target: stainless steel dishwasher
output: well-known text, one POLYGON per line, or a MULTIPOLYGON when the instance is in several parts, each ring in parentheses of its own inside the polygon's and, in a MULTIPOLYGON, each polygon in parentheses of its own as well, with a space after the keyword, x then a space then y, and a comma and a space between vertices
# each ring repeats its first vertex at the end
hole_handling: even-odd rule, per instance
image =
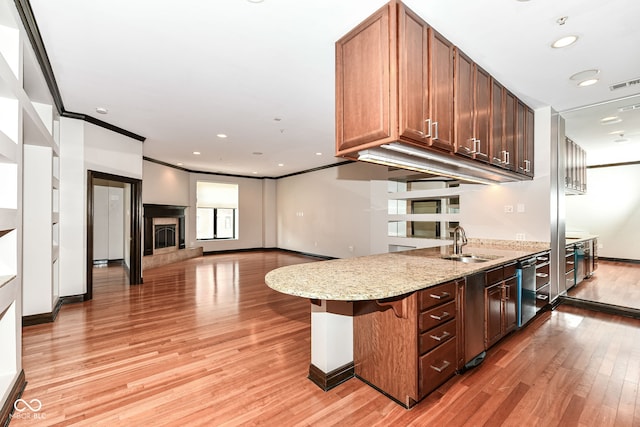
POLYGON ((465 359, 465 369, 471 368, 477 366, 483 361, 485 356, 484 341, 485 305, 484 299, 485 285, 486 281, 484 272, 480 272, 466 277, 465 291, 464 296, 464 325, 465 359))
POLYGON ((517 283, 518 292, 517 301, 518 327, 521 327, 534 317, 537 311, 536 294, 536 276, 535 272, 536 264, 536 256, 532 258, 518 261, 516 265, 517 283))

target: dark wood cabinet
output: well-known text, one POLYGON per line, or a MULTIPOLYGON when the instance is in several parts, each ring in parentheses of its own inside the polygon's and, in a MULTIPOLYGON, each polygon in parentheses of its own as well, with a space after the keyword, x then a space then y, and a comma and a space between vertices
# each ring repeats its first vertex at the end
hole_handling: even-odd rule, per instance
POLYGON ((381 390, 406 406, 410 407, 446 381, 459 369, 460 347, 458 342, 460 309, 458 292, 463 282, 452 281, 423 290, 401 298, 378 301, 359 301, 354 303, 354 362, 356 375, 381 390))
POLYGON ((534 129, 535 123, 535 116, 533 110, 525 106, 525 137, 524 142, 525 148, 524 148, 523 171, 527 176, 534 177, 534 155, 535 151, 534 144, 534 137, 535 133, 534 129))
POLYGON ((455 74, 455 129, 456 153, 482 161, 488 161, 491 123, 491 76, 460 51, 456 49, 455 74))
POLYGON ((454 142, 453 138, 454 130, 453 104, 454 94, 454 46, 441 35, 431 28, 429 40, 431 60, 430 75, 430 88, 429 92, 431 116, 431 136, 428 140, 430 146, 452 152, 454 148, 454 142))
POLYGON ((485 349, 489 348, 510 332, 516 329, 517 325, 517 280, 515 276, 515 263, 489 270, 486 274, 485 303, 485 349))
MULTIPOLYGON (((361 151, 397 142, 451 157, 451 162, 466 164, 482 161, 519 173, 502 175, 507 179, 519 180, 524 174, 516 166, 516 98, 449 41, 399 1, 392 0, 342 38, 336 42, 336 156, 358 159, 361 151), (472 158, 471 162, 454 154, 472 158)), ((370 157, 378 153, 368 153, 370 157)))

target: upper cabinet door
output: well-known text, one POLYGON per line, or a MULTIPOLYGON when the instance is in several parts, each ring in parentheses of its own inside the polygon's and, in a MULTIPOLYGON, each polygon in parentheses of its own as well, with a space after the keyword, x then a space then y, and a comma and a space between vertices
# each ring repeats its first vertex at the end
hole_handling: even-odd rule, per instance
POLYGON ((525 153, 526 153, 524 161, 525 165, 524 173, 528 176, 534 177, 534 111, 527 107, 525 114, 525 153))
POLYGON ((369 18, 336 43, 336 149, 337 153, 351 148, 373 143, 390 137, 392 132, 390 117, 395 112, 394 107, 396 100, 392 98, 390 87, 390 74, 395 72, 391 59, 396 53, 391 51, 390 34, 389 7, 384 7, 369 18))
POLYGON ((475 118, 474 135, 476 139, 475 150, 475 158, 485 162, 489 161, 490 146, 491 114, 491 77, 485 70, 475 65, 475 118))
POLYGON ((495 165, 502 167, 503 163, 504 137, 504 88, 497 81, 492 79, 491 88, 491 125, 490 162, 495 165))
POLYGON ((515 170, 516 136, 516 111, 517 99, 513 94, 506 90, 504 92, 504 135, 502 155, 502 166, 507 169, 511 170, 515 170))
POLYGON ((453 116, 454 74, 454 47, 450 42, 434 30, 430 29, 430 41, 429 45, 431 57, 430 80, 429 94, 430 102, 431 137, 429 141, 430 146, 452 152, 454 151, 453 128, 454 123, 453 116))
POLYGON ((526 158, 525 135, 525 105, 518 100, 516 103, 516 131, 515 135, 516 155, 516 171, 523 174, 526 168, 526 158))
POLYGON ((399 122, 399 132, 400 136, 421 144, 426 144, 425 138, 429 136, 430 129, 428 121, 429 115, 429 72, 428 25, 412 12, 400 4, 398 12, 398 54, 399 122))
POLYGON ((455 108, 455 131, 456 153, 470 157, 474 157, 476 153, 476 140, 474 132, 474 62, 459 50, 455 49, 455 98, 454 102, 455 108))

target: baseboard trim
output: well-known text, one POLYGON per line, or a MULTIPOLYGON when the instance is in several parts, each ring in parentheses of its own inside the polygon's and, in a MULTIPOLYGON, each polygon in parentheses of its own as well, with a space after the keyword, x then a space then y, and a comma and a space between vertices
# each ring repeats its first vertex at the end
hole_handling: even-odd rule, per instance
POLYGON ((211 251, 207 251, 203 252, 204 256, 210 255, 214 255, 230 253, 249 252, 279 251, 286 252, 298 255, 312 257, 317 258, 323 260, 328 260, 337 259, 333 257, 321 255, 310 253, 275 247, 264 247, 260 248, 253 248, 237 249, 229 250, 211 251))
POLYGON ((80 294, 78 295, 74 295, 61 297, 61 298, 63 302, 61 303, 65 305, 68 304, 72 304, 84 302, 90 300, 87 298, 87 294, 80 294))
POLYGON ((59 297, 51 313, 42 313, 34 315, 22 316, 22 326, 30 326, 34 325, 54 322, 56 318, 63 303, 64 297, 59 297))
POLYGON ((565 296, 560 296, 558 299, 560 300, 560 304, 565 304, 571 306, 609 314, 628 317, 636 319, 640 319, 640 309, 620 306, 592 301, 583 300, 565 296))
POLYGON ((14 410, 14 404, 22 395, 27 383, 26 380, 25 375, 23 370, 21 370, 12 388, 7 397, 7 400, 4 402, 0 411, 0 425, 7 427, 11 420, 14 410))
POLYGON ((601 261, 616 262, 627 263, 636 264, 640 264, 640 260, 632 259, 617 258, 603 257, 598 257, 598 260, 601 261))
POLYGON ((354 362, 350 362, 328 373, 326 373, 312 364, 310 364, 308 378, 325 392, 333 388, 355 376, 354 362))

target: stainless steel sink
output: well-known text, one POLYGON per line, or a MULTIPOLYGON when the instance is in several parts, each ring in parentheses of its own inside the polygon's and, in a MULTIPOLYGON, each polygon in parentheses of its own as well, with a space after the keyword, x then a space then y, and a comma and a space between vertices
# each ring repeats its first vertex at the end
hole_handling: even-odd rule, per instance
POLYGON ((482 255, 470 254, 452 254, 450 255, 442 256, 442 259, 462 262, 469 263, 480 263, 489 261, 498 258, 498 257, 482 255))

